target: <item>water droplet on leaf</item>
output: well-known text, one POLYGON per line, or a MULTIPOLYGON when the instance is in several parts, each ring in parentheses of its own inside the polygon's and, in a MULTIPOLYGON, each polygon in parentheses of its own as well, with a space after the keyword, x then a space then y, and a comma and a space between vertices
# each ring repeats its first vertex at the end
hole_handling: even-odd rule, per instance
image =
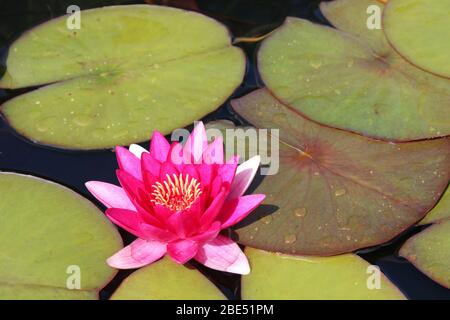
POLYGON ((311 61, 310 65, 315 69, 319 69, 322 65, 322 62, 318 61, 311 61))
POLYGON ((296 235, 292 234, 290 235, 285 236, 284 240, 286 244, 290 244, 295 243, 296 239, 297 241, 296 235))
POLYGON ((298 208, 294 210, 294 214, 298 217, 304 217, 307 213, 307 212, 306 208, 298 208))
POLYGON ((341 189, 337 189, 335 192, 335 196, 338 197, 343 195, 346 194, 346 190, 342 188, 341 189))

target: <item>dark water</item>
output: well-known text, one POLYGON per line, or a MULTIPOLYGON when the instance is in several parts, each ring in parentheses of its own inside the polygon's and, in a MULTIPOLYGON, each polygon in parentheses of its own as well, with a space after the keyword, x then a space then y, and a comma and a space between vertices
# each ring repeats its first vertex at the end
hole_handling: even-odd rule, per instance
MULTIPOLYGON (((67 186, 94 201, 84 186, 85 181, 96 180, 118 183, 114 173, 117 166, 114 153, 109 150, 93 152, 69 152, 44 147, 32 144, 15 135, 0 117, 0 170, 21 172, 38 176, 52 180, 67 186)), ((175 5, 180 4, 189 6, 226 24, 235 37, 254 36, 265 34, 280 25, 286 16, 296 16, 322 23, 327 23, 318 10, 319 0, 200 0, 156 1, 147 0, 153 3, 175 5)), ((39 23, 64 14, 69 5, 75 4, 84 9, 108 5, 143 3, 145 1, 107 0, 78 1, 74 0, 0 0, 0 54, 4 57, 9 43, 18 37, 22 32, 39 23)), ((398 250, 404 241, 419 230, 413 228, 387 245, 366 250, 359 253, 361 257, 373 264, 379 265, 383 271, 403 292, 409 299, 450 299, 450 290, 444 288, 434 282, 421 273, 405 260, 397 256, 398 250)), ((247 74, 241 87, 236 90, 233 97, 238 97, 260 86, 261 82, 255 69, 254 57, 257 44, 239 44, 247 52, 248 60, 247 74)), ((239 299, 239 276, 225 274, 198 266, 204 274, 220 287, 230 299, 239 299)), ((231 113, 228 101, 216 112, 207 116, 203 120, 221 119, 226 118, 239 123, 243 120, 231 113)), ((101 298, 107 298, 131 271, 121 271, 116 277, 101 293, 101 298)), ((5 91, 0 89, 0 104, 25 90, 5 91)), ((133 238, 128 234, 122 232, 125 242, 130 242, 133 238)), ((148 143, 144 143, 144 147, 148 148, 148 143)))

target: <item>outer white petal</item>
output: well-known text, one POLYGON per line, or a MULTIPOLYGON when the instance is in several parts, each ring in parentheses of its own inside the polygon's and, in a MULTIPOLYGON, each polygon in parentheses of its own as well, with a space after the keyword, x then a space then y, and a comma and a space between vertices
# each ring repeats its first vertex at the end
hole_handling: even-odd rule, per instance
POLYGON ((246 161, 237 167, 236 174, 234 180, 232 184, 230 193, 227 199, 233 199, 239 197, 243 195, 250 185, 259 167, 260 163, 260 157, 261 156, 257 155, 246 161))
POLYGON ((141 158, 142 153, 146 152, 150 152, 141 146, 137 144, 131 144, 129 147, 129 151, 134 154, 137 158, 141 158))

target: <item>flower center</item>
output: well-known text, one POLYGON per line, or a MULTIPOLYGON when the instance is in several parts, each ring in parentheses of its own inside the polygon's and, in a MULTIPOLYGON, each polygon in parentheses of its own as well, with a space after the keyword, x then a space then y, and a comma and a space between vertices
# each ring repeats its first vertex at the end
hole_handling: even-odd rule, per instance
POLYGON ((199 182, 195 178, 191 177, 187 174, 180 174, 178 175, 174 174, 170 175, 166 174, 166 179, 162 182, 157 182, 152 185, 152 197, 151 202, 157 205, 162 205, 173 211, 185 210, 191 207, 191 206, 200 195, 202 192, 199 182))

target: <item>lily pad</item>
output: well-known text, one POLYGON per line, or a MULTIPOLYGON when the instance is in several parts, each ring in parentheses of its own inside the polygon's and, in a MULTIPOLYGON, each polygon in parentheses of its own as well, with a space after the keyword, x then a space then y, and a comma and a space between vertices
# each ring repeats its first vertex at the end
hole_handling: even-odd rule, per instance
POLYGON ((130 5, 99 8, 81 12, 81 30, 69 30, 66 26, 66 16, 57 18, 30 30, 10 46, 7 61, 7 72, 0 81, 0 87, 15 88, 48 84, 43 87, 9 100, 2 106, 2 113, 14 129, 24 136, 38 143, 69 149, 96 149, 128 144, 145 140, 156 129, 165 134, 176 128, 183 127, 213 111, 228 97, 241 82, 245 69, 245 57, 240 49, 231 45, 228 30, 218 22, 200 14, 167 7, 143 5, 130 5))
POLYGON ((280 103, 266 90, 260 89, 232 102, 234 110, 257 128, 279 128, 280 147, 279 152, 279 170, 277 174, 265 176, 254 192, 266 194, 266 199, 236 230, 241 244, 270 251, 306 255, 333 255, 379 244, 390 240, 423 217, 435 204, 446 187, 450 176, 450 139, 446 138, 397 144, 380 141, 320 125, 301 116, 298 111, 280 103))
POLYGON ((318 300, 335 300, 339 299, 354 300, 373 300, 377 299, 390 300, 402 300, 406 298, 380 271, 378 284, 374 274, 380 270, 372 267, 364 260, 356 255, 348 254, 331 257, 319 257, 293 256, 267 252, 246 247, 245 252, 251 264, 252 272, 248 275, 242 277, 242 296, 244 300, 274 299, 293 300, 297 299, 318 300))
POLYGON ((0 179, 0 271, 0 299, 98 299, 98 291, 110 281, 115 274, 115 270, 107 266, 105 260, 122 247, 122 241, 116 229, 93 204, 74 192, 62 186, 39 178, 12 173, 0 172, 0 179), (79 287, 76 279, 79 274, 79 287))
POLYGON ((386 54, 392 54, 393 50, 387 40, 382 29, 374 28, 368 30, 368 21, 377 27, 383 27, 380 25, 375 25, 376 20, 371 20, 370 17, 376 18, 376 14, 374 7, 379 8, 380 18, 384 8, 384 4, 380 3, 379 0, 333 0, 335 1, 320 2, 320 10, 327 20, 336 28, 344 32, 349 33, 359 38, 365 43, 371 47, 378 55, 383 56, 386 54))
POLYGON ((390 0, 386 6, 383 17, 384 30, 386 35, 393 47, 403 56, 415 65, 428 71, 446 77, 450 77, 450 66, 447 59, 450 55, 450 21, 449 17, 450 9, 450 0, 433 1, 425 0, 390 0))
MULTIPOLYGON (((262 44, 258 54, 258 64, 262 79, 272 93, 284 103, 294 108, 312 120, 334 127, 389 141, 405 141, 450 135, 450 114, 447 110, 450 100, 450 81, 425 72, 411 65, 391 49, 387 49, 377 30, 374 34, 364 35, 374 30, 364 29, 361 24, 363 15, 367 18, 367 12, 363 11, 355 17, 353 23, 349 22, 348 17, 356 8, 346 13, 345 19, 341 16, 336 17, 336 13, 330 8, 327 17, 333 16, 336 24, 350 26, 355 25, 354 34, 315 24, 303 19, 288 18, 282 26, 268 37, 262 44), (379 51, 373 48, 380 46, 379 51)), ((353 2, 346 1, 347 6, 353 2)))
POLYGON ((406 258, 426 275, 446 288, 450 288, 450 219, 431 226, 408 240, 403 246, 400 251, 400 255, 406 258))
POLYGON ((447 189, 435 207, 427 214, 423 220, 421 220, 419 224, 422 225, 426 224, 433 223, 444 220, 445 219, 450 219, 450 188, 447 188, 447 189))
POLYGON ((386 38, 382 25, 377 25, 379 28, 368 29, 368 20, 373 21, 369 18, 374 15, 374 6, 378 7, 381 15, 384 11, 385 5, 377 1, 371 0, 336 0, 328 2, 321 2, 320 7, 321 11, 333 26, 342 31, 360 39, 362 42, 370 47, 375 55, 383 59, 412 79, 415 79, 423 84, 426 83, 430 86, 430 90, 433 91, 435 86, 437 91, 441 90, 448 91, 450 84, 449 80, 426 72, 416 67, 406 60, 391 46, 386 38))
POLYGON ((225 298, 221 291, 197 270, 183 265, 176 264, 168 258, 163 258, 157 262, 138 270, 124 280, 120 286, 110 299, 115 300, 214 300, 224 300, 225 298))

